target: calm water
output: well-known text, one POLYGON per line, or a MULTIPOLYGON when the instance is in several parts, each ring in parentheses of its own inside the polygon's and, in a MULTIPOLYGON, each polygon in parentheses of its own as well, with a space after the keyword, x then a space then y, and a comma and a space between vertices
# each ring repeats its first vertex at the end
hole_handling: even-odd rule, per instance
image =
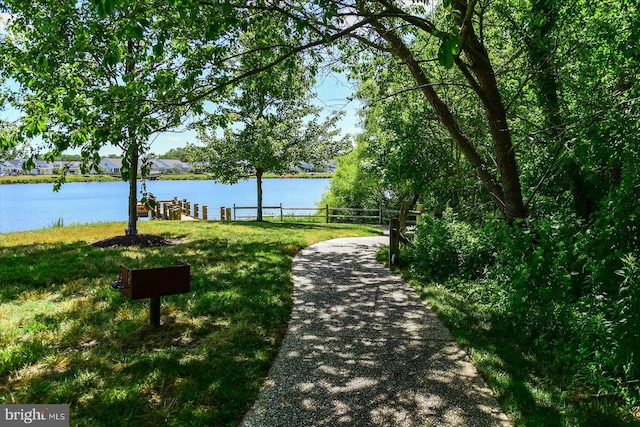
MULTIPOLYGON (((64 224, 121 221, 127 221, 128 184, 124 182, 109 182, 105 183, 65 183, 57 194, 52 191, 52 184, 22 184, 0 185, 0 233, 38 229, 49 227, 61 218, 64 224)), ((209 181, 151 181, 147 183, 147 191, 154 194, 160 201, 175 197, 208 206, 209 219, 218 219, 220 206, 232 207, 234 203, 239 206, 256 206, 256 183, 254 179, 231 185, 220 184, 209 181)), ((330 179, 292 179, 263 179, 263 206, 276 206, 282 203, 284 207, 315 207, 328 187, 330 179)), ((242 211, 244 215, 256 212, 242 211)))

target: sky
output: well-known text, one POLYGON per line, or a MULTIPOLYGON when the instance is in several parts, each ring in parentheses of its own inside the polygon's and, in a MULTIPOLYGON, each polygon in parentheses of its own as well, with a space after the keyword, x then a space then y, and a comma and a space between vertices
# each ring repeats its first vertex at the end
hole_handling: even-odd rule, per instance
MULTIPOLYGON (((328 112, 335 111, 344 111, 344 115, 338 124, 342 136, 359 134, 360 130, 358 112, 361 107, 359 101, 349 100, 354 90, 353 83, 349 82, 343 74, 329 73, 319 77, 316 87, 316 96, 314 103, 328 112)), ((191 130, 179 129, 173 132, 165 132, 152 136, 151 152, 161 156, 171 149, 184 147, 189 143, 198 144, 197 132, 191 130)), ((114 146, 106 146, 99 151, 102 156, 121 155, 118 148, 114 146)), ((0 118, 13 121, 19 116, 15 110, 8 109, 0 112, 0 118)), ((79 154, 80 149, 66 151, 65 154, 79 154)))
MULTIPOLYGON (((327 115, 332 111, 344 111, 344 116, 338 124, 341 136, 350 135, 355 135, 361 132, 358 112, 361 108, 361 104, 357 101, 350 101, 349 97, 353 94, 354 88, 344 75, 333 72, 326 72, 319 76, 316 88, 317 95, 314 103, 327 111, 327 115)), ((188 143, 198 143, 196 132, 183 129, 175 131, 162 133, 152 137, 151 152, 160 155, 165 153, 171 149, 183 147, 188 143)), ((11 121, 16 120, 19 114, 14 110, 8 108, 4 110, 0 109, 0 119, 11 121)), ((119 154, 117 147, 109 146, 104 148, 100 151, 101 155, 119 154)), ((9 15, 0 12, 0 31, 2 31, 3 22, 9 19, 9 15)), ((67 154, 79 154, 79 149, 66 151, 67 154)))
MULTIPOLYGON (((353 83, 349 82, 344 75, 333 73, 329 73, 328 75, 320 77, 316 86, 316 91, 317 95, 314 104, 322 108, 326 109, 327 113, 334 111, 344 111, 344 116, 338 125, 342 136, 349 134, 354 135, 361 132, 358 114, 361 104, 356 100, 348 100, 354 90, 353 83)), ((196 131, 183 130, 176 132, 167 132, 154 136, 150 151, 156 154, 161 155, 173 148, 183 147, 188 143, 198 143, 196 131)), ((114 154, 115 147, 106 147, 101 154, 114 154)))

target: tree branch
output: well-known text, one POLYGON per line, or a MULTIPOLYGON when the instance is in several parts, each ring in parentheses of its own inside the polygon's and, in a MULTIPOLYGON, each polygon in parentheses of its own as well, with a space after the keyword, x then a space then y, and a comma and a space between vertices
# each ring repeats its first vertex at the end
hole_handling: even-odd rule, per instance
POLYGON ((217 91, 223 88, 239 82, 246 78, 268 70, 297 54, 318 46, 324 45, 349 35, 355 30, 364 26, 370 22, 366 19, 363 20, 345 29, 321 39, 310 42, 300 46, 292 47, 290 51, 282 55, 265 65, 244 72, 234 77, 211 86, 203 92, 189 99, 176 103, 169 103, 165 105, 182 106, 198 102, 210 96, 217 91))

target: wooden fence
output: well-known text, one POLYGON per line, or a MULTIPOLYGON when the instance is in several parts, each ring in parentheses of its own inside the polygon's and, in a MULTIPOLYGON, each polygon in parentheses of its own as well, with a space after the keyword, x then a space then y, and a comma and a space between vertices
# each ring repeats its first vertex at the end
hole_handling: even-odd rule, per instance
MULTIPOLYGON (((390 210, 381 208, 352 208, 330 207, 326 205, 323 207, 285 207, 281 204, 276 206, 262 206, 263 218, 276 218, 283 222, 285 218, 299 218, 322 219, 327 223, 334 222, 358 222, 386 224, 393 218, 397 218, 401 214, 401 210, 390 210)), ((257 211, 257 206, 239 206, 234 203, 233 208, 221 208, 221 213, 223 209, 227 212, 232 209, 232 218, 228 213, 224 219, 236 221, 240 220, 255 219, 257 214, 242 214, 242 211, 257 211)), ((406 224, 415 224, 420 216, 421 211, 408 211, 408 217, 414 220, 408 219, 406 224)))
MULTIPOLYGON (((282 203, 277 206, 262 206, 263 218, 278 218, 281 222, 286 218, 300 218, 318 220, 323 220, 327 223, 334 222, 352 222, 389 224, 390 230, 389 265, 397 265, 400 252, 399 247, 401 242, 410 241, 402 234, 408 230, 407 226, 417 224, 423 209, 420 205, 417 210, 410 210, 409 202, 403 202, 400 210, 390 210, 381 208, 352 208, 330 207, 326 205, 322 207, 283 207, 282 203)), ((188 200, 175 198, 171 200, 156 200, 156 205, 154 209, 149 209, 138 202, 138 216, 145 216, 170 220, 199 219, 208 220, 208 208, 194 203, 192 215, 192 205, 188 200), (202 208, 202 214, 200 217, 200 208, 202 208)), ((244 211, 251 210, 257 212, 257 206, 238 206, 234 203, 233 208, 225 207, 220 207, 220 221, 236 221, 246 219, 256 219, 256 214, 244 215, 238 213, 244 211)))

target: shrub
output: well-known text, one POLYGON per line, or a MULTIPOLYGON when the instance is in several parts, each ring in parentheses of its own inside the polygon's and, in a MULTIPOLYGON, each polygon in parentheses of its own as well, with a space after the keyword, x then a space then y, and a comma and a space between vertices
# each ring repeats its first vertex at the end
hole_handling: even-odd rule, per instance
POLYGON ((414 245, 408 248, 404 254, 410 261, 414 272, 426 278, 433 280, 445 280, 455 275, 466 278, 480 278, 484 273, 487 265, 491 263, 493 256, 492 243, 483 230, 474 228, 468 223, 458 220, 457 216, 448 208, 440 219, 430 214, 422 215, 415 234, 414 245))
POLYGON ((404 257, 409 260, 412 271, 428 280, 437 281, 465 300, 473 300, 491 317, 496 332, 509 337, 525 352, 544 362, 544 369, 550 376, 584 396, 603 398, 620 402, 629 407, 640 403, 640 264, 638 258, 636 217, 632 214, 622 218, 622 209, 632 213, 634 208, 622 201, 616 206, 596 214, 589 225, 565 217, 531 220, 511 226, 498 222, 488 222, 482 227, 461 221, 449 210, 441 218, 423 214, 415 234, 414 245, 404 250, 404 257), (476 279, 473 285, 459 286, 461 279, 476 279))

